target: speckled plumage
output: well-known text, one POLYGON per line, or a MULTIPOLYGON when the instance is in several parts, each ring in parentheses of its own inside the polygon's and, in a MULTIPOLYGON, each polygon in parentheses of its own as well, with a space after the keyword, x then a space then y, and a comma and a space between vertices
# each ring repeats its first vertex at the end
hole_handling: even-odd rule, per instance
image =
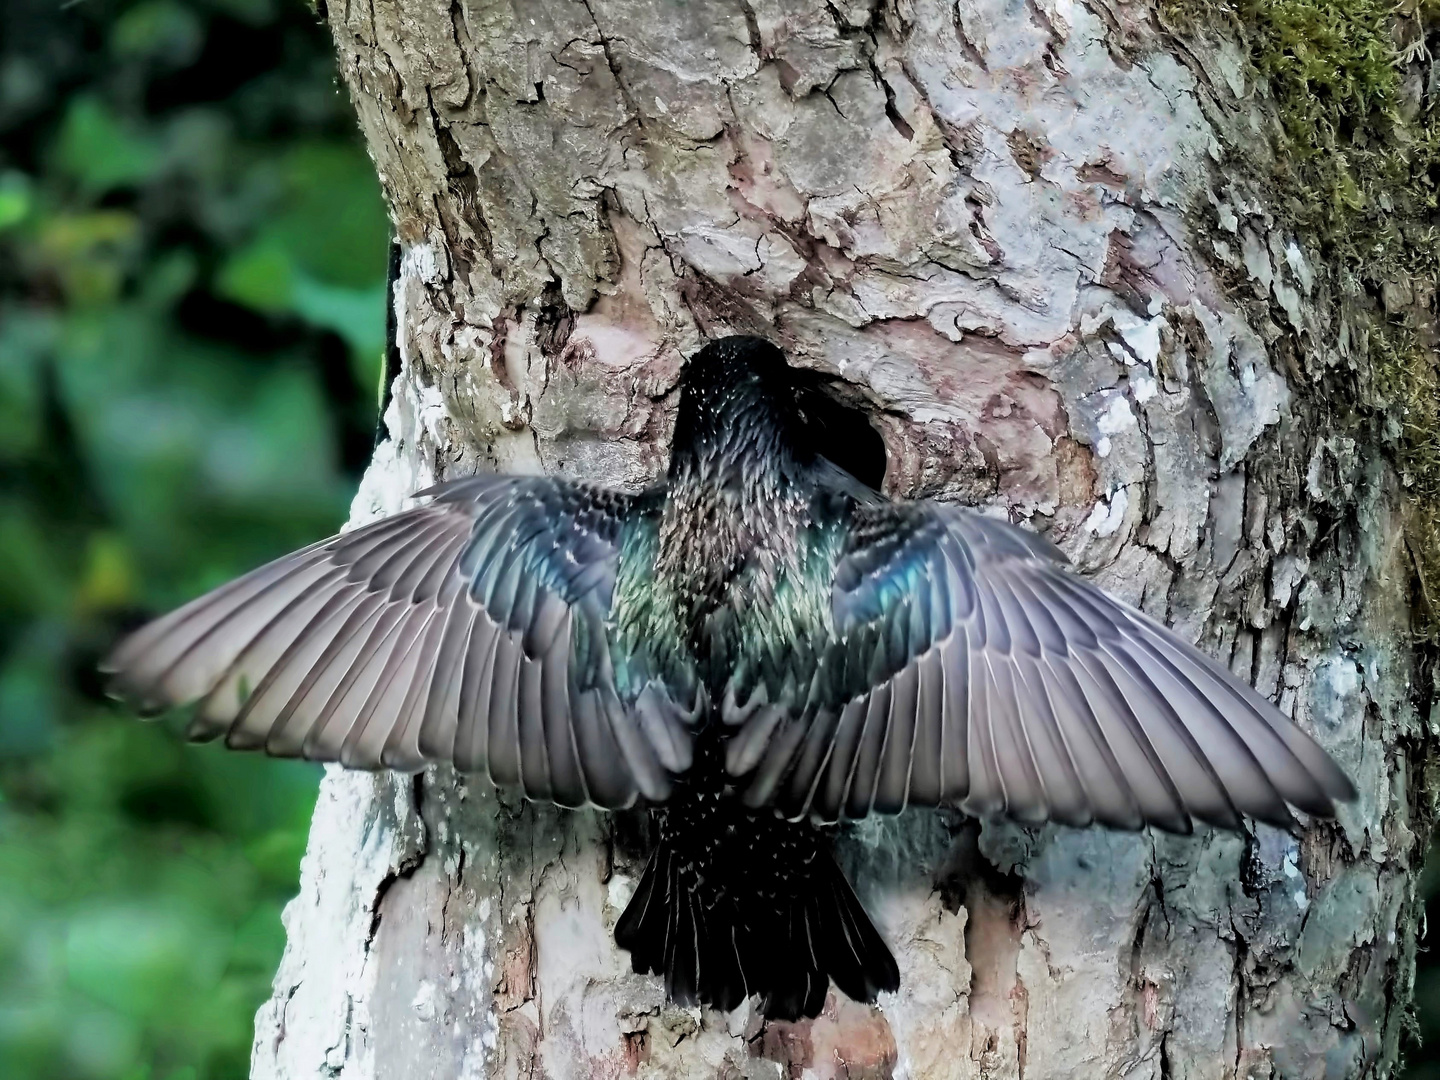
POLYGON ((826 596, 841 544, 840 529, 817 521, 838 497, 816 487, 812 462, 797 456, 783 360, 773 348, 751 339, 730 339, 708 348, 689 377, 677 421, 665 506, 643 552, 622 561, 612 608, 617 625, 627 628, 620 654, 629 657, 640 640, 684 641, 664 671, 672 687, 697 681, 712 709, 697 733, 695 763, 667 802, 653 811, 656 850, 616 931, 617 942, 631 952, 635 970, 663 974, 672 998, 733 1008, 749 993, 759 994, 765 1015, 791 1018, 818 1014, 831 978, 848 995, 866 1001, 899 985, 896 964, 828 852, 829 838, 808 822, 787 822, 768 808, 747 808, 726 763, 725 730, 713 707, 758 676, 784 681, 809 677, 816 658, 806 643, 815 626, 830 628, 826 596))
POLYGON ((1194 820, 1234 829, 1246 815, 1291 828, 1294 810, 1325 816, 1354 790, 1316 743, 1214 660, 1067 571, 1058 552, 1039 536, 949 505, 885 500, 808 450, 792 373, 775 347, 751 337, 711 343, 686 366, 667 482, 639 496, 551 478, 476 477, 433 488, 428 504, 302 550, 200 598, 123 641, 108 662, 116 691, 152 711, 197 699, 192 736, 357 767, 411 769, 442 761, 560 806, 653 806, 656 849, 615 934, 639 971, 661 972, 673 998, 728 1007, 755 993, 769 1016, 815 1015, 830 981, 860 1001, 899 985, 894 959, 831 858, 823 823, 921 804, 1016 820, 1190 831, 1194 820))

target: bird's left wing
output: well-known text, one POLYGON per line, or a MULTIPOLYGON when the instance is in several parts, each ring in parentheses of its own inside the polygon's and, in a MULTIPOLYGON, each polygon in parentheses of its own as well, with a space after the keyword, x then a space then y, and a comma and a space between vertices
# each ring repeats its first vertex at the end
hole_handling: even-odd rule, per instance
POLYGON ((959 806, 978 815, 1132 828, 1150 824, 1185 833, 1195 820, 1236 828, 1242 815, 1292 826, 1291 807, 1329 817, 1335 800, 1354 796, 1348 779, 1322 749, 1271 704, 1212 659, 1153 620, 1072 574, 1047 540, 1000 522, 940 503, 848 502, 833 524, 815 526, 812 549, 834 553, 811 563, 831 570, 818 576, 815 600, 827 617, 814 623, 792 669, 743 665, 721 712, 732 726, 726 765, 743 781, 751 805, 774 804, 789 816, 850 817, 901 810, 906 804, 959 806))
POLYGON ((550 478, 483 476, 436 487, 430 503, 324 541, 273 562, 144 627, 120 644, 106 662, 114 691, 149 713, 199 700, 188 734, 201 740, 223 737, 230 746, 367 768, 419 769, 434 761, 489 775, 497 785, 518 787, 530 798, 570 805, 625 806, 639 796, 666 798, 673 777, 690 766, 693 710, 676 701, 662 675, 647 669, 647 657, 615 650, 609 621, 614 583, 632 535, 652 528, 658 500, 550 478))

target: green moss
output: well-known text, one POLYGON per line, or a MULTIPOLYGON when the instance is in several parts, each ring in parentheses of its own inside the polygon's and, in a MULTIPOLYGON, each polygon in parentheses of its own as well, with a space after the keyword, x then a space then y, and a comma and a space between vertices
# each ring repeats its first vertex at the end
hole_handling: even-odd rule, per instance
POLYGON ((1422 226, 1436 203, 1435 169, 1440 163, 1440 116, 1404 101, 1406 59, 1420 59, 1428 20, 1419 9, 1407 19, 1387 0, 1246 0, 1238 13, 1251 38, 1251 61, 1268 84, 1283 130, 1280 168, 1290 181, 1286 210, 1290 218, 1357 271, 1366 284, 1376 287, 1392 272, 1434 267, 1435 251, 1416 247, 1415 225, 1422 226))
POLYGON ((1426 596, 1440 597, 1440 386, 1434 304, 1435 283, 1440 275, 1440 219, 1436 216, 1440 165, 1440 106, 1435 89, 1428 87, 1431 54, 1440 46, 1440 0, 1220 0, 1167 0, 1160 7, 1167 25, 1185 34, 1224 21, 1247 47, 1251 75, 1271 101, 1278 124, 1265 166, 1277 173, 1282 223, 1309 241, 1333 270, 1343 306, 1367 324, 1354 327, 1368 344, 1356 375, 1356 399, 1396 459, 1397 469, 1413 501, 1411 546, 1426 596))

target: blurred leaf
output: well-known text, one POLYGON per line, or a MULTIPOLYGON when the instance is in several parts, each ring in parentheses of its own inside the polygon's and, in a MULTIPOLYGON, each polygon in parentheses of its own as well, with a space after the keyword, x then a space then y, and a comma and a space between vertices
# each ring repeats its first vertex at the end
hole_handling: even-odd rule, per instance
MULTIPOLYGON (((302 273, 296 276, 293 286, 293 308, 312 325, 335 331, 350 345, 355 355, 369 359, 379 355, 385 344, 385 316, 386 286, 383 278, 364 290, 330 285, 302 273)), ((356 376, 368 380, 373 377, 366 366, 356 376)))
POLYGON ((276 314, 292 310, 294 294, 294 265, 290 253, 282 246, 271 240, 263 240, 252 244, 231 256, 217 276, 216 285, 221 295, 262 312, 276 314))
POLYGON ((52 668, 22 654, 14 657, 0 671, 0 714, 6 718, 0 729, 0 758, 16 758, 33 756, 51 745, 57 713, 57 694, 54 686, 55 672, 52 668))
POLYGON ((285 162, 290 193, 289 206, 271 228, 271 234, 290 251, 298 265, 319 281, 361 290, 385 279, 389 223, 370 158, 355 145, 312 142, 290 151, 285 162))
POLYGON ((0 612, 33 614, 55 612, 63 608, 68 592, 63 566, 57 564, 55 551, 41 524, 26 506, 16 501, 0 500, 0 550, 5 553, 0 572, 0 612))
POLYGON ((130 903, 107 904, 75 913, 69 922, 66 944, 66 961, 71 983, 87 995, 124 1015, 141 1019, 160 1016, 193 995, 207 993, 219 981, 229 949, 228 936, 219 927, 202 921, 197 910, 175 903, 130 903))
POLYGON ((142 283, 142 295, 147 304, 164 307, 178 300, 195 285, 198 277, 197 260, 193 252, 187 249, 177 249, 157 257, 142 283))
POLYGON ((0 230, 7 229, 23 221, 30 212, 32 204, 32 193, 30 179, 24 174, 14 170, 8 170, 0 174, 0 230))
POLYGON ((231 255, 217 276, 217 289, 229 299, 266 314, 294 314, 314 327, 335 332, 350 346, 358 379, 368 382, 385 340, 385 264, 388 242, 388 221, 368 157, 348 146, 313 143, 291 151, 285 160, 282 203, 253 242, 231 255))
MULTIPOLYGON (((275 16, 276 0, 208 0, 207 6, 227 14, 242 22, 252 25, 262 25, 271 21, 275 16)), ((313 5, 305 5, 312 11, 313 5)))
POLYGON ((115 1076, 123 1071, 130 1075, 126 1066, 136 1057, 141 1041, 139 1026, 129 1019, 106 1010, 92 1008, 77 1011, 67 1024, 66 1039, 67 1055, 82 1076, 95 1077, 115 1076))
POLYGON ((53 347, 56 330, 54 320, 36 312, 0 309, 0 355, 5 359, 0 365, 0 462, 17 459, 22 454, 36 451, 40 434, 40 366, 53 347))
POLYGON ((248 845, 246 852, 251 861, 266 880, 276 883, 284 883, 296 880, 308 838, 308 827, 297 827, 290 829, 275 829, 248 845))
POLYGON ((67 297, 78 306, 92 306, 115 299, 119 295, 126 271, 135 254, 135 248, 140 238, 138 221, 133 214, 122 210, 102 210, 72 215, 57 215, 48 219, 41 227, 39 248, 63 283, 67 297))
POLYGON ((114 25, 111 38, 112 49, 122 58, 154 59, 172 67, 181 67, 194 61, 204 43, 204 29, 196 12, 170 0, 152 0, 137 5, 121 15, 114 25))
POLYGON ((78 181, 86 194, 96 196, 118 187, 129 186, 149 178, 159 163, 160 153, 150 140, 119 120, 102 101, 90 96, 82 96, 71 102, 59 135, 56 159, 62 170, 78 181))
POLYGON ((374 418, 353 403, 369 400, 373 379, 351 374, 378 357, 388 221, 348 103, 335 87, 331 41, 313 14, 295 0, 120 0, 113 4, 26 3, 0 5, 0 42, 18 25, 25 43, 0 60, 0 493, 0 1004, 0 1077, 10 1080, 241 1080, 247 1073, 251 1023, 283 948, 282 906, 294 890, 319 775, 317 767, 183 744, 180 712, 147 725, 104 703, 94 664, 134 613, 156 612, 334 529, 342 519, 374 418))
POLYGON ((122 607, 134 602, 136 595, 136 576, 129 548, 123 536, 113 533, 95 533, 90 538, 86 566, 78 586, 77 599, 80 607, 93 610, 102 610, 122 607))

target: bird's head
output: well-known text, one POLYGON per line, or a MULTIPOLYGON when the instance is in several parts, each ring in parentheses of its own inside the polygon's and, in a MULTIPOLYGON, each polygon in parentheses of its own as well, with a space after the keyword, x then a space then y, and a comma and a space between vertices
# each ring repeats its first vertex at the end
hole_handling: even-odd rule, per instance
POLYGON ((778 464, 789 455, 794 414, 796 375, 788 366, 780 349, 760 337, 732 336, 711 342, 687 362, 680 377, 681 394, 672 448, 672 469, 694 464, 723 467, 749 457, 768 455, 778 464))
POLYGON ((682 402, 713 413, 744 403, 759 396, 784 396, 793 384, 794 376, 779 348, 763 338, 737 335, 719 339, 708 344, 687 362, 681 374, 682 402))

